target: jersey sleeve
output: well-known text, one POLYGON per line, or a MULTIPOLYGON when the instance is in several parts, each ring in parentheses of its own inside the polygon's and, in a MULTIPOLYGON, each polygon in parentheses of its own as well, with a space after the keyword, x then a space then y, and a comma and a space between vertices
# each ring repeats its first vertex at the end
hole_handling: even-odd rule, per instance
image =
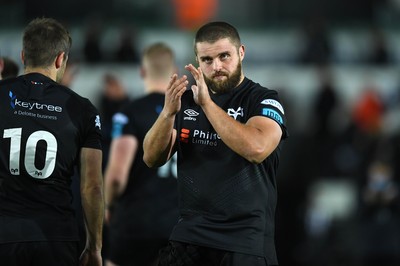
POLYGON ((277 92, 273 90, 263 89, 265 90, 260 91, 253 97, 254 101, 253 100, 252 107, 251 116, 263 116, 269 118, 273 120, 279 124, 282 130, 282 139, 288 138, 288 132, 286 124, 287 123, 285 113, 285 111, 277 92))
POLYGON ((83 140, 82 147, 98 149, 102 149, 102 144, 101 121, 99 113, 97 109, 88 101, 87 100, 87 105, 84 123, 85 133, 83 140))
POLYGON ((128 107, 132 105, 127 105, 118 112, 112 116, 112 130, 111 135, 113 139, 119 137, 123 135, 136 135, 137 133, 135 124, 135 120, 133 115, 131 115, 132 109, 130 112, 130 107, 128 107))

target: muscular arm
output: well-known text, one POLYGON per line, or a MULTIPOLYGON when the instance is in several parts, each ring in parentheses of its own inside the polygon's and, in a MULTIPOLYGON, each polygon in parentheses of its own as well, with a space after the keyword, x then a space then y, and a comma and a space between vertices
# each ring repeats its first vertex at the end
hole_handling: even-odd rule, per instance
POLYGON ((163 165, 172 155, 176 137, 176 131, 173 127, 174 125, 175 115, 169 115, 161 112, 159 116, 156 121, 152 127, 148 132, 145 137, 143 145, 144 152, 143 159, 147 166, 151 167, 155 167, 163 165))
POLYGON ((147 166, 152 167, 160 166, 167 162, 168 159, 173 155, 176 136, 177 132, 174 128, 175 115, 181 109, 181 98, 186 89, 187 81, 187 77, 183 75, 180 79, 175 73, 172 77, 165 94, 165 100, 163 109, 156 121, 146 135, 144 141, 143 146, 144 152, 143 159, 147 166))
POLYGON ((104 206, 103 183, 101 164, 102 164, 102 150, 87 148, 82 148, 80 157, 81 163, 81 197, 85 223, 87 231, 87 241, 86 250, 89 252, 97 252, 101 251, 102 245, 102 232, 104 212, 104 206))
POLYGON ((123 136, 113 139, 110 150, 109 157, 105 173, 105 198, 106 206, 111 206, 116 198, 123 193, 126 187, 129 177, 129 172, 136 154, 138 147, 138 142, 137 138, 131 135, 123 135, 123 136))
POLYGON ((191 64, 184 67, 191 72, 197 84, 192 86, 195 102, 201 107, 213 127, 226 145, 234 151, 252 163, 259 163, 266 159, 276 148, 280 141, 282 135, 282 131, 279 125, 271 119, 260 116, 256 116, 249 119, 246 124, 239 123, 231 117, 222 109, 213 102, 208 91, 201 68, 196 68, 191 64))
POLYGON ((212 101, 209 101, 201 106, 210 122, 225 144, 237 153, 252 163, 259 163, 266 159, 276 148, 280 141, 282 135, 282 131, 278 123, 268 118, 260 116, 255 116, 249 119, 247 123, 245 124, 238 122, 231 117, 223 110, 212 101))

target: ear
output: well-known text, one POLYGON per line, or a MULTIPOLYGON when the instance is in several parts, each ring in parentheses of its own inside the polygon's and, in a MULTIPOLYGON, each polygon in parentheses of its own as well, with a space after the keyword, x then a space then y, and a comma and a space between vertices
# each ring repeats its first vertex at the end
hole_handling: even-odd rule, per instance
POLYGON ((145 78, 146 74, 146 70, 142 67, 140 67, 140 76, 143 80, 145 78))
POLYGON ((21 60, 23 65, 25 65, 25 58, 24 51, 21 51, 20 56, 21 60))
POLYGON ((242 44, 239 48, 239 55, 241 60, 243 60, 245 55, 245 46, 243 45, 242 44))
POLYGON ((67 58, 65 58, 65 52, 62 52, 58 54, 55 61, 55 65, 56 69, 59 69, 63 64, 64 60, 67 60, 67 58))

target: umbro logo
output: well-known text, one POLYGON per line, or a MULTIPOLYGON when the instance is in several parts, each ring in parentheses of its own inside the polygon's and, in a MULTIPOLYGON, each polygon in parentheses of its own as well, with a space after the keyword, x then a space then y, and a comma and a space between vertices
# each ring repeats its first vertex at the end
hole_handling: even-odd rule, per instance
POLYGON ((200 114, 192 109, 187 109, 183 112, 187 115, 190 116, 197 116, 200 114))
POLYGON ((199 113, 192 109, 186 109, 184 112, 185 116, 186 115, 188 116, 184 117, 184 120, 187 120, 196 121, 196 118, 195 117, 199 115, 199 113))

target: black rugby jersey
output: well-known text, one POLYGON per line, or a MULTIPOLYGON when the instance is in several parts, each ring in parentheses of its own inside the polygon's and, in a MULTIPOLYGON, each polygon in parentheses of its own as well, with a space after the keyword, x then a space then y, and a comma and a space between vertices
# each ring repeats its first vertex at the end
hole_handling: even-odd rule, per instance
POLYGON ((0 128, 1 132, 0 161, 0 243, 30 241, 74 241, 79 240, 77 224, 72 206, 71 177, 74 171, 74 167, 79 161, 79 154, 82 147, 101 149, 101 143, 100 118, 97 111, 90 101, 80 96, 71 90, 38 73, 33 73, 14 78, 0 81, 0 128))
MULTIPOLYGON (((194 102, 192 90, 187 90, 182 99, 182 106, 176 120, 178 164, 178 184, 180 196, 180 211, 181 219, 174 229, 171 239, 220 249, 266 257, 269 264, 277 264, 274 240, 274 216, 277 199, 276 182, 275 178, 279 160, 279 147, 265 160, 259 164, 251 163, 233 151, 224 144, 207 119, 201 108, 194 102)), ((264 116, 277 122, 283 130, 282 139, 287 137, 285 114, 276 91, 267 89, 246 78, 236 89, 225 94, 217 95, 211 95, 212 100, 225 111, 235 120, 245 123, 253 116, 264 116)))
POLYGON ((118 113, 113 116, 113 138, 123 135, 134 135, 138 140, 138 148, 134 161, 130 170, 127 186, 123 194, 117 199, 110 223, 110 237, 135 239, 152 238, 161 238, 168 239, 172 229, 178 219, 178 208, 176 172, 176 157, 174 157, 163 166, 159 168, 150 168, 143 162, 143 141, 146 134, 157 118, 163 107, 164 101, 164 95, 159 93, 152 93, 134 100, 122 108, 118 113))

